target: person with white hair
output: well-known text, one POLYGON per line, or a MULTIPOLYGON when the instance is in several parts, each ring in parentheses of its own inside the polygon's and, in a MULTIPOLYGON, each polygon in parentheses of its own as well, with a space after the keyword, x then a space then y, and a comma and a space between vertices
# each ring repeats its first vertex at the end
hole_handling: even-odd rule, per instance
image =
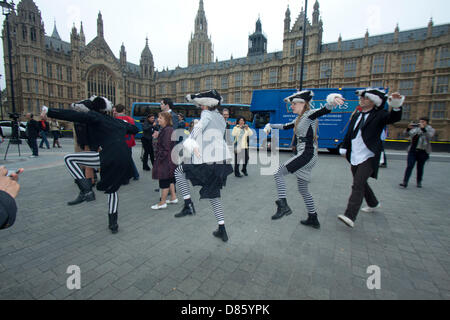
POLYGON ((100 169, 101 179, 97 185, 97 190, 105 192, 108 196, 109 211, 108 209, 109 228, 113 234, 118 233, 118 191, 123 184, 133 177, 133 166, 130 151, 125 139, 126 134, 135 134, 139 131, 137 127, 126 122, 109 116, 105 113, 112 110, 112 103, 103 97, 92 97, 91 99, 74 103, 70 106, 75 110, 53 109, 43 108, 42 114, 55 119, 82 123, 86 123, 90 140, 95 141, 101 148, 100 152, 93 151, 70 154, 65 157, 65 163, 70 173, 78 185, 80 192, 77 198, 67 205, 74 205, 95 200, 91 180, 86 178, 80 166, 100 169))
POLYGON ((212 233, 216 237, 225 242, 229 241, 225 226, 225 221, 223 209, 221 201, 221 190, 226 184, 227 178, 233 171, 231 164, 227 163, 233 158, 223 137, 226 129, 226 123, 224 119, 217 109, 223 100, 219 93, 215 90, 197 94, 191 94, 186 97, 188 102, 193 102, 197 107, 202 109, 200 121, 195 125, 188 139, 183 142, 184 149, 183 156, 189 158, 175 170, 176 181, 183 196, 185 202, 183 210, 174 217, 179 218, 195 215, 195 208, 191 199, 190 188, 188 181, 189 179, 194 186, 201 186, 200 195, 202 199, 209 199, 218 223, 218 230, 212 233))
POLYGON ((300 223, 304 225, 319 229, 320 225, 317 212, 313 198, 308 189, 308 185, 311 179, 311 173, 318 160, 318 144, 317 137, 318 119, 323 116, 332 112, 334 106, 344 104, 344 100, 341 94, 332 94, 328 96, 326 106, 320 109, 312 109, 311 104, 314 94, 311 90, 298 92, 293 95, 286 98, 285 102, 292 105, 293 113, 299 115, 296 119, 290 123, 284 124, 267 124, 265 130, 267 134, 273 129, 286 130, 293 129, 297 139, 297 154, 280 167, 276 172, 274 176, 278 194, 278 200, 276 201, 277 211, 271 220, 278 220, 293 213, 287 202, 287 189, 285 179, 286 175, 293 174, 297 177, 298 187, 299 191, 303 198, 308 212, 308 219, 300 223))

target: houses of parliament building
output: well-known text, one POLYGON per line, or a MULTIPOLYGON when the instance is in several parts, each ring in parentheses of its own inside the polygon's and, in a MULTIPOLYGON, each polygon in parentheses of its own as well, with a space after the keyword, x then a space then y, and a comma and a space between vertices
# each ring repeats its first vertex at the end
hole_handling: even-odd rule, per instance
MULTIPOLYGON (((321 18, 319 1, 315 1, 312 19, 306 16, 303 9, 292 17, 288 6, 284 18, 283 50, 278 52, 267 52, 267 40, 260 18, 256 23, 255 32, 249 36, 248 56, 224 61, 214 60, 213 44, 208 33, 208 25, 203 0, 200 0, 193 33, 188 46, 188 67, 156 71, 150 47, 147 39, 138 65, 127 61, 126 48, 122 45, 118 59, 105 41, 102 14, 98 15, 97 36, 87 44, 82 23, 79 30, 74 26, 70 35, 70 43, 61 39, 55 26, 51 36, 46 35, 40 12, 33 0, 22 0, 9 18, 11 33, 16 110, 22 114, 27 112, 38 113, 42 105, 66 109, 73 101, 85 99, 93 95, 103 95, 115 103, 121 103, 129 107, 134 102, 155 102, 170 96, 175 102, 183 102, 186 94, 216 88, 223 96, 226 103, 241 103, 250 104, 253 91, 259 89, 285 89, 298 88, 301 70, 301 53, 304 45, 306 53, 303 74, 305 88, 384 87, 392 91, 399 91, 406 96, 403 121, 390 128, 389 137, 394 139, 403 137, 403 132, 408 123, 424 116, 428 116, 437 133, 436 140, 450 141, 449 101, 450 53, 450 24, 434 25, 431 19, 424 28, 400 32, 398 25, 390 34, 370 36, 367 30, 361 39, 344 40, 340 37, 335 43, 323 43, 323 22, 321 18), (306 18, 306 38, 303 40, 303 27, 306 18)), ((8 102, 11 101, 9 61, 5 24, 3 30, 4 57, 8 92, 8 102)))

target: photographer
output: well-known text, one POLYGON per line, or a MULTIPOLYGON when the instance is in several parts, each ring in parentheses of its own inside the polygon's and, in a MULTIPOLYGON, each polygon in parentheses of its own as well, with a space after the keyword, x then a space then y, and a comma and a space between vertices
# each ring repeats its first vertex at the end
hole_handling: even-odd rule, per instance
POLYGON ((423 173, 425 164, 428 160, 431 153, 431 138, 435 135, 435 131, 429 124, 429 119, 425 117, 422 117, 418 124, 411 123, 406 131, 409 135, 411 139, 411 144, 408 151, 407 167, 403 182, 400 186, 404 188, 407 188, 409 180, 415 165, 417 161, 417 187, 422 188, 423 173))
POLYGON ((17 208, 15 200, 20 190, 20 186, 17 181, 18 181, 18 175, 22 173, 25 170, 21 169, 16 172, 12 173, 10 177, 7 176, 8 170, 4 167, 0 167, 0 230, 9 228, 15 223, 17 208))

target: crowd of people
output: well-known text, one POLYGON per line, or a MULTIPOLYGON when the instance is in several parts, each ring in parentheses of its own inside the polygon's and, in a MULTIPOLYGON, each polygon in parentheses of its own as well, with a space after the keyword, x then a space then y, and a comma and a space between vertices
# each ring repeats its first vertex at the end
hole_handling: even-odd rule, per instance
MULTIPOLYGON (((230 112, 226 108, 220 114, 219 109, 223 99, 216 90, 189 95, 185 98, 202 110, 200 119, 187 124, 184 116, 173 112, 173 102, 167 98, 162 100, 160 114, 148 114, 142 122, 142 170, 152 172, 152 178, 159 182, 160 201, 150 207, 154 210, 162 210, 179 203, 177 192, 181 195, 183 208, 174 218, 194 216, 196 212, 190 185, 201 186, 200 199, 208 199, 219 227, 212 234, 226 243, 228 239, 221 194, 231 173, 240 178, 248 176, 249 148, 249 139, 254 133, 246 123, 246 119, 239 117, 235 123, 230 122, 230 112), (174 157, 174 148, 181 144, 182 153, 174 157), (240 162, 244 165, 240 171, 240 162)), ((95 200, 94 186, 108 195, 108 218, 109 228, 113 234, 118 233, 119 189, 132 179, 139 180, 139 173, 132 156, 132 148, 136 145, 135 136, 139 131, 131 117, 127 116, 124 105, 112 106, 111 102, 101 96, 72 104, 73 110, 64 110, 43 108, 40 122, 35 121, 32 114, 28 114, 28 142, 34 156, 38 156, 37 137, 42 136, 41 148, 46 143, 47 132, 52 132, 54 139, 53 147, 59 146, 59 120, 74 122, 76 147, 76 152, 65 157, 65 163, 79 190, 78 197, 67 205, 74 205, 95 200), (97 182, 97 172, 101 176, 97 182)), ((360 109, 353 114, 340 153, 349 161, 353 178, 352 190, 345 213, 337 217, 347 226, 354 228, 359 211, 372 212, 380 208, 381 204, 368 183, 369 178, 378 178, 378 169, 387 162, 383 156, 383 133, 387 126, 401 120, 402 108, 405 98, 398 93, 387 95, 384 91, 370 88, 356 92, 360 98, 360 109), (391 111, 386 111, 386 103, 390 106, 391 111), (364 198, 368 204, 362 209, 364 198)), ((317 133, 319 118, 332 112, 333 108, 346 102, 340 94, 332 94, 328 96, 326 105, 320 109, 310 108, 315 92, 307 90, 295 94, 285 99, 297 116, 294 121, 284 124, 267 124, 264 130, 268 133, 272 130, 294 130, 296 145, 296 154, 276 170, 274 177, 277 197, 276 212, 271 219, 278 220, 293 213, 287 202, 286 177, 292 174, 296 177, 299 192, 304 201, 308 214, 307 218, 300 223, 320 230, 319 216, 314 199, 309 190, 313 170, 319 159, 317 133)), ((419 124, 411 124, 407 130, 412 139, 408 154, 408 164, 401 187, 406 188, 414 167, 417 162, 417 187, 422 187, 423 169, 431 151, 431 142, 434 132, 427 118, 421 118, 419 124)), ((17 196, 17 177, 23 170, 7 177, 4 169, 0 169, 0 203, 6 203, 0 210, 0 228, 10 227, 14 222, 16 208, 11 200, 17 196)))

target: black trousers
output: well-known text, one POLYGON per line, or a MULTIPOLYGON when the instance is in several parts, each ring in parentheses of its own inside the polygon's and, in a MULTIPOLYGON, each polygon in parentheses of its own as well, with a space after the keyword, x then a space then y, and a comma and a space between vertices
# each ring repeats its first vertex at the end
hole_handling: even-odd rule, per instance
POLYGON ((241 150, 238 154, 237 149, 236 147, 235 149, 235 174, 238 174, 239 172, 239 164, 241 161, 241 159, 244 163, 242 172, 247 172, 247 168, 249 160, 249 149, 241 149, 241 150))
POLYGON ((351 171, 352 169, 353 179, 352 193, 350 197, 345 215, 347 217, 353 221, 356 221, 357 216, 361 208, 364 198, 369 206, 375 208, 379 203, 373 191, 368 184, 368 180, 374 172, 373 164, 374 166, 373 158, 370 158, 361 164, 357 166, 352 166, 351 171))
POLYGON ((423 179, 424 167, 429 158, 429 154, 426 151, 422 150, 417 150, 415 151, 411 151, 408 153, 407 166, 407 167, 404 178, 404 184, 407 185, 412 174, 412 173, 417 161, 417 183, 421 183, 423 179))
POLYGON ((38 147, 37 138, 28 138, 27 141, 28 144, 31 150, 32 150, 33 156, 38 156, 38 147))
POLYGON ((150 159, 153 167, 155 159, 153 144, 153 141, 146 138, 143 138, 141 139, 144 150, 143 159, 142 159, 144 167, 147 166, 148 166, 148 159, 150 156, 150 159))

